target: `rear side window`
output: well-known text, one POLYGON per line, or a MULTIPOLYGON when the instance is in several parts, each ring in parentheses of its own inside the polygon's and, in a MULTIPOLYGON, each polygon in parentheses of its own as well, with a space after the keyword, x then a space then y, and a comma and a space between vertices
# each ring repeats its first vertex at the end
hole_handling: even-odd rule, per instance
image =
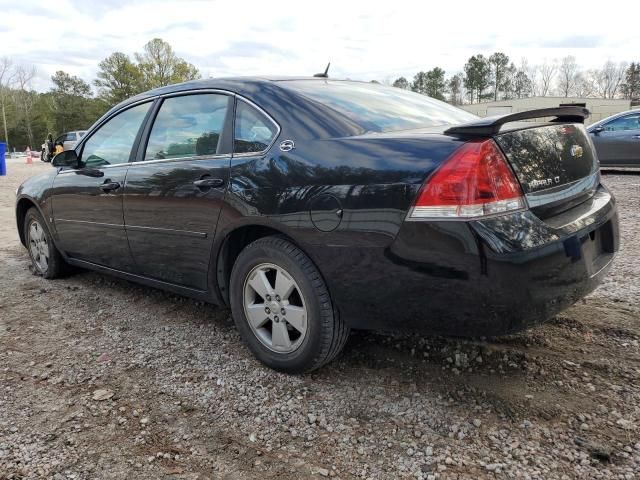
POLYGON ((239 100, 236 107, 235 125, 234 134, 234 153, 255 153, 264 151, 268 148, 277 133, 277 127, 270 119, 256 109, 245 102, 239 100))
POLYGON ((610 131, 631 130, 640 129, 640 114, 634 114, 618 118, 604 125, 605 131, 610 131))
POLYGON ((449 125, 467 122, 477 119, 475 115, 424 95, 397 88, 367 83, 344 81, 318 80, 294 80, 280 82, 283 86, 337 111, 353 121, 367 131, 376 132, 383 132, 441 125, 449 125))
POLYGON ((124 163, 129 161, 130 153, 142 123, 150 107, 150 103, 144 103, 128 109, 118 114, 106 122, 94 133, 90 136, 84 144, 82 154, 82 161, 85 166, 94 167, 124 163))
POLYGON ((215 155, 217 153, 230 97, 219 94, 195 94, 168 98, 164 100, 154 122, 148 141, 144 159, 151 160, 215 155))

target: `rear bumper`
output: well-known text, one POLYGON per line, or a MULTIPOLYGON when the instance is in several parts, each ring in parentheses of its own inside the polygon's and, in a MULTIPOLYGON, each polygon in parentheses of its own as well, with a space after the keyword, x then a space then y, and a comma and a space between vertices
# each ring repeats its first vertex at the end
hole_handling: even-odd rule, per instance
POLYGON ((614 198, 601 186, 593 198, 566 212, 544 221, 527 211, 477 221, 463 222, 404 222, 394 241, 387 247, 364 246, 326 252, 340 267, 325 275, 339 310, 353 328, 398 329, 416 330, 431 333, 465 336, 499 335, 519 330, 548 319, 591 292, 607 273, 619 244, 618 221, 614 198))

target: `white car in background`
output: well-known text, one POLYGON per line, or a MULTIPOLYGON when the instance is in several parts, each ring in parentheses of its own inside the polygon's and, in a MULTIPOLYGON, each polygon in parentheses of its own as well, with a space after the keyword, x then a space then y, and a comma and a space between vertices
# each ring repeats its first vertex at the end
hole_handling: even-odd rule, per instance
MULTIPOLYGON (((73 131, 65 133, 57 137, 54 141, 54 150, 57 143, 62 143, 64 151, 69 150, 74 148, 79 140, 83 137, 86 131, 73 131)), ((49 155, 46 143, 43 143, 41 147, 41 152, 40 157, 42 161, 47 162, 51 160, 53 154, 49 155)))
POLYGON ((77 143, 87 131, 72 131, 63 134, 58 137, 54 140, 54 145, 56 145, 60 142, 62 142, 64 150, 69 150, 74 148, 77 143))

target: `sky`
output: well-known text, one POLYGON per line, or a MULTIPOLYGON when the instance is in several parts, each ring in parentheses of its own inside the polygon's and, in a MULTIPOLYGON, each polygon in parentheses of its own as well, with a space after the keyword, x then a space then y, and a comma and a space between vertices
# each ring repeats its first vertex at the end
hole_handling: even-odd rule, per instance
POLYGON ((151 38, 159 37, 170 43, 178 55, 197 66, 204 77, 255 75, 311 75, 320 71, 331 61, 330 77, 388 82, 402 75, 411 79, 416 72, 439 66, 451 74, 461 71, 467 59, 477 53, 505 52, 517 65, 525 57, 530 65, 551 61, 572 54, 583 68, 597 68, 607 61, 640 61, 640 28, 634 28, 625 19, 640 18, 640 0, 619 0, 612 9, 594 1, 587 2, 538 0, 534 2, 485 0, 420 1, 387 0, 383 1, 225 0, 180 1, 150 0, 0 0, 0 57, 10 56, 15 63, 35 66, 38 73, 32 86, 41 92, 51 87, 50 77, 56 70, 63 70, 91 82, 95 78, 99 62, 116 50, 132 56, 151 38))

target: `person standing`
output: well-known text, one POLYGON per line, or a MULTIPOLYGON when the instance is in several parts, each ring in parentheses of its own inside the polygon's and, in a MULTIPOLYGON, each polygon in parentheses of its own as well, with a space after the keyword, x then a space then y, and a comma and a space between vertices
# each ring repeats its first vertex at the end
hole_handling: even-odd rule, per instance
POLYGON ((55 154, 55 147, 52 135, 50 132, 48 135, 45 143, 46 147, 46 153, 45 151, 47 161, 50 162, 55 154))

